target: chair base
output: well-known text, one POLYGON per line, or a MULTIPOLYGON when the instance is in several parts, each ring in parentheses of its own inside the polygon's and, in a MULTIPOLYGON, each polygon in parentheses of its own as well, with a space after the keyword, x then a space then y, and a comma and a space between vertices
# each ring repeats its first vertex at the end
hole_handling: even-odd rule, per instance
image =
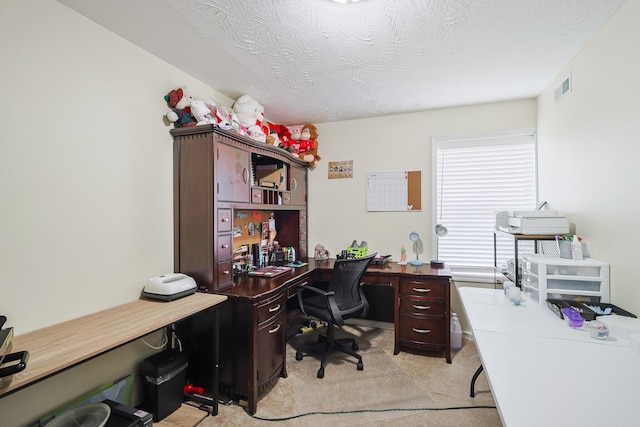
POLYGON ((338 351, 352 356, 358 359, 357 366, 357 370, 363 370, 363 366, 362 357, 356 352, 359 348, 354 338, 342 339, 334 339, 334 325, 329 323, 327 332, 327 336, 319 335, 317 343, 301 346, 296 349, 296 360, 301 361, 305 355, 312 353, 317 354, 322 352, 322 358, 320 368, 317 373, 317 378, 323 378, 328 356, 335 351, 338 351))

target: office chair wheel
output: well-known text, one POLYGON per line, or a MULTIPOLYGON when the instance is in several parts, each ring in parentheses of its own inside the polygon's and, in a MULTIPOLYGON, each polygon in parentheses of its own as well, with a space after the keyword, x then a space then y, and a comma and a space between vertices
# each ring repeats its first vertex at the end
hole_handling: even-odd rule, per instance
POLYGON ((357 364, 357 370, 362 371, 363 369, 363 364, 362 360, 359 360, 357 364))
POLYGON ((317 377, 319 378, 323 378, 324 376, 324 368, 320 368, 317 373, 317 377))
POLYGON ((303 360, 303 354, 301 352, 297 351, 295 357, 296 360, 299 361, 303 360))
POLYGON ((359 347, 355 341, 354 341, 352 345, 352 350, 354 351, 358 351, 359 349, 359 347))

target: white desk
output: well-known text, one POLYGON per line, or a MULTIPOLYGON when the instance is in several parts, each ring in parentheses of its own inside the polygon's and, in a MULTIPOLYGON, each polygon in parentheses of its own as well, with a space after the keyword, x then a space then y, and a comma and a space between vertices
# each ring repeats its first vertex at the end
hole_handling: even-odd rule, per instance
POLYGON ((480 357, 503 423, 506 427, 543 426, 623 426, 640 425, 640 402, 637 397, 640 386, 640 355, 630 349, 628 339, 612 337, 605 341, 592 339, 586 331, 571 329, 543 304, 527 301, 521 307, 510 304, 501 290, 472 288, 459 288, 460 296, 472 330, 480 357))

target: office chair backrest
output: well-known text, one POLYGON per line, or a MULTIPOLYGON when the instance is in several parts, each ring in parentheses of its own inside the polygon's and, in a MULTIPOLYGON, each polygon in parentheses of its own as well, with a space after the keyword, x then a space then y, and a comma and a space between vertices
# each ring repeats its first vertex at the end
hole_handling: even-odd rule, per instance
POLYGON ((328 285, 328 291, 335 291, 335 298, 337 305, 340 310, 347 310, 352 307, 359 305, 361 302, 359 287, 362 277, 376 253, 366 257, 354 259, 340 259, 335 261, 334 267, 330 281, 328 285))

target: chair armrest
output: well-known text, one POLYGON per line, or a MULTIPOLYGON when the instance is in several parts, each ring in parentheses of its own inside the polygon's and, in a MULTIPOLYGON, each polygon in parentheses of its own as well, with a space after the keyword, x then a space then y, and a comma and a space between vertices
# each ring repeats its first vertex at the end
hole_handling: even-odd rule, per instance
POLYGON ((302 312, 306 317, 308 315, 305 309, 302 295, 304 291, 308 290, 316 293, 317 294, 322 295, 327 297, 335 295, 335 291, 326 291, 318 288, 311 285, 305 285, 296 289, 297 297, 300 308, 302 312))

